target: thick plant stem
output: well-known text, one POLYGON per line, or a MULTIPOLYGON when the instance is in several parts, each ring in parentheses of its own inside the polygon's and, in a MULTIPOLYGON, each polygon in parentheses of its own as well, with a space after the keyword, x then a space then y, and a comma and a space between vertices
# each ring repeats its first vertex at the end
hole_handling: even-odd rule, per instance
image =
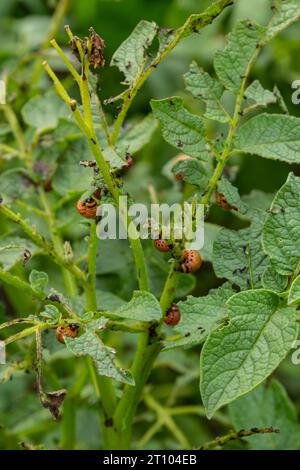
MULTIPOLYGON (((147 381, 153 366, 153 364, 162 347, 156 331, 149 330, 141 335, 139 341, 137 350, 132 368, 132 373, 135 380, 135 386, 126 386, 121 399, 117 407, 114 420, 117 429, 121 437, 121 446, 125 449, 130 447, 133 420, 137 406, 140 400, 143 389, 147 381)), ((162 312, 162 321, 168 307, 169 307, 174 297, 178 278, 178 272, 176 271, 177 261, 173 260, 171 268, 160 300, 160 304, 162 312)))
MULTIPOLYGON (((85 121, 78 108, 76 101, 71 99, 56 75, 46 61, 43 66, 53 81, 55 85, 57 92, 70 108, 79 127, 85 136, 91 151, 102 174, 104 180, 118 207, 119 207, 121 193, 110 171, 109 165, 106 161, 102 152, 91 120, 90 113, 90 98, 85 83, 80 87, 84 97, 84 102, 85 114, 88 118, 88 122, 85 121)), ((133 234, 127 238, 129 238, 135 261, 140 290, 148 290, 148 275, 140 239, 133 234)), ((123 221, 125 226, 128 227, 130 223, 132 228, 131 220, 127 212, 123 214, 123 221)))
POLYGON ((62 432, 61 439, 61 448, 64 450, 73 450, 75 445, 76 439, 76 402, 74 398, 69 398, 67 397, 64 403, 63 408, 62 432))
POLYGON ((118 449, 126 449, 130 448, 132 429, 132 424, 136 409, 140 400, 142 392, 150 374, 154 361, 162 348, 161 344, 157 338, 153 338, 150 332, 141 334, 134 362, 131 371, 135 381, 135 386, 126 385, 126 386, 121 399, 117 407, 114 419, 114 424, 119 435, 120 439, 118 443, 118 449))
MULTIPOLYGON (((103 438, 105 448, 109 448, 111 441, 114 441, 116 438, 114 430, 112 426, 112 417, 115 409, 116 401, 116 397, 114 388, 111 379, 99 375, 91 358, 89 357, 86 361, 92 383, 98 399, 101 404, 103 411, 103 415, 100 415, 103 438)), ((86 305, 87 310, 95 311, 97 310, 96 287, 96 261, 98 242, 96 231, 96 222, 92 221, 90 229, 90 235, 88 255, 88 267, 87 282, 85 283, 86 305)))

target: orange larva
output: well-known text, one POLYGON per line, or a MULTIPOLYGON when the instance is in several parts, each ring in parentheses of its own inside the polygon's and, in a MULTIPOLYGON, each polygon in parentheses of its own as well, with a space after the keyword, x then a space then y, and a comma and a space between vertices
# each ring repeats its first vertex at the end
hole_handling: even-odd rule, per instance
POLYGON ((80 215, 84 217, 89 219, 94 218, 96 217, 97 209, 97 202, 94 198, 90 197, 84 201, 79 200, 77 203, 77 209, 80 215))
POLYGON ((216 190, 215 199, 216 197, 216 202, 222 209, 227 211, 236 210, 236 208, 228 203, 226 199, 223 194, 217 191, 216 190))
POLYGON ((201 266, 202 264, 202 260, 200 254, 195 250, 185 250, 182 256, 181 271, 185 273, 193 273, 197 271, 201 266))
POLYGON ((170 251, 170 247, 168 243, 165 240, 157 239, 155 240, 154 241, 154 245, 157 250, 161 252, 166 252, 170 251))
POLYGON ((170 310, 168 310, 164 319, 164 323, 168 324, 166 325, 174 326, 178 324, 181 318, 181 314, 177 304, 173 303, 169 309, 170 310))
POLYGON ((64 327, 62 326, 58 327, 56 330, 56 338, 60 343, 65 344, 64 337, 66 336, 72 338, 78 337, 77 336, 79 327, 76 325, 69 325, 64 327))

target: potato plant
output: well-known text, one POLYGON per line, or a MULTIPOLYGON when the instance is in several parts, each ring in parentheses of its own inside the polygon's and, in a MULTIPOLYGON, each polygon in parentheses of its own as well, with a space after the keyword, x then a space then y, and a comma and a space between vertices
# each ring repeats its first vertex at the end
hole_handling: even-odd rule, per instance
MULTIPOLYGON (((87 37, 79 38, 69 25, 65 27, 69 45, 63 48, 53 37, 64 18, 67 2, 59 2, 42 49, 36 57, 25 57, 5 73, 6 101, 0 106, 3 119, 0 129, 1 170, 0 183, 1 202, 0 277, 5 300, 1 314, 1 337, 6 348, 7 363, 0 367, 0 395, 13 377, 12 385, 29 371, 33 409, 39 399, 42 405, 36 413, 37 428, 32 422, 15 431, 13 418, 5 420, 0 436, 3 447, 15 448, 21 438, 24 448, 87 448, 76 432, 82 408, 88 405, 97 443, 88 446, 100 449, 159 448, 244 449, 300 449, 300 429, 296 409, 274 372, 296 346, 298 335, 300 291, 300 179, 297 172, 300 161, 300 119, 290 115, 278 86, 266 90, 259 79, 253 79, 253 69, 267 47, 300 17, 299 0, 278 1, 271 5, 269 22, 263 26, 251 20, 237 21, 227 38, 225 47, 214 53, 213 70, 206 71, 194 60, 184 75, 185 95, 151 99, 146 117, 133 119, 129 116, 132 105, 143 92, 144 83, 185 37, 199 33, 238 1, 218 0, 201 13, 194 13, 177 29, 160 28, 154 21, 142 20, 109 59, 106 55, 104 39, 91 27, 87 37), (165 202, 202 204, 205 209, 205 241, 201 253, 185 251, 187 240, 140 240, 131 231, 127 240, 99 240, 97 233, 101 205, 109 201, 118 208, 121 196, 128 195, 130 205, 135 201, 130 192, 142 174, 131 179, 131 172, 137 171, 139 151, 161 137, 174 149, 172 159, 161 169, 174 187, 171 197, 166 191, 165 202), (233 180, 246 154, 291 165, 288 178, 275 195, 259 192, 252 197, 241 195, 233 180), (100 99, 101 72, 109 66, 117 67, 123 76, 121 93, 100 99), (207 426, 199 439, 189 436, 182 418, 190 415, 207 426), (195 290, 196 278, 200 284, 209 276, 206 266, 210 264, 219 282, 206 293, 195 290), (215 209, 236 221, 235 227, 225 227, 211 221, 215 209), (14 75, 20 68, 30 74, 25 93, 14 75), (196 380, 200 387, 195 399, 193 385, 196 380), (161 441, 155 439, 165 428, 166 434, 161 441), (165 376, 158 377, 160 368, 166 368, 165 376), (51 435, 39 441, 39 432, 51 435), (50 437, 59 431, 59 440, 50 437), (113 119, 109 108, 116 110, 113 119)), ((149 185, 150 202, 157 202, 159 193, 153 184, 149 185)), ((125 210, 120 217, 129 225, 131 217, 125 210)), ((18 386, 8 389, 19 398, 18 386)), ((265 75, 269 64, 263 63, 265 75)))

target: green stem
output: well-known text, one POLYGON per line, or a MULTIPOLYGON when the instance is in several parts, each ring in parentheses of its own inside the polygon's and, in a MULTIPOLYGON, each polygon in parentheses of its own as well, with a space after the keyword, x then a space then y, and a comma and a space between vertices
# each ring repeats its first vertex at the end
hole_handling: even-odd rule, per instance
MULTIPOLYGON (((91 357, 87 358, 87 359, 87 365, 92 383, 93 383, 96 395, 103 408, 103 415, 105 416, 100 415, 101 419, 101 423, 104 445, 105 449, 110 447, 111 443, 118 440, 111 422, 116 404, 116 397, 114 387, 111 379, 103 376, 99 376, 91 357)), ((88 268, 87 283, 85 284, 86 304, 87 310, 93 311, 97 310, 96 287, 96 260, 98 240, 96 233, 96 222, 92 220, 90 231, 90 235, 88 255, 88 268)))
POLYGON ((166 280, 163 291, 161 296, 160 303, 161 308, 163 316, 162 317, 162 321, 166 312, 170 306, 174 298, 176 291, 176 289, 178 282, 179 271, 177 269, 178 265, 178 261, 174 259, 172 262, 167 279, 166 280))
POLYGON ((267 428, 254 428, 247 430, 242 430, 237 432, 231 431, 224 436, 219 437, 202 445, 198 450, 209 450, 213 449, 217 447, 221 447, 233 440, 242 439, 249 436, 256 434, 262 434, 277 433, 281 432, 277 429, 272 428, 274 427, 267 428))
POLYGON ((75 445, 76 439, 76 418, 77 404, 74 397, 69 398, 68 395, 64 402, 63 407, 62 423, 61 446, 62 450, 73 450, 75 445))
POLYGON ((96 232, 96 222, 93 220, 90 227, 90 232, 88 252, 88 268, 87 279, 85 283, 85 289, 86 301, 88 308, 93 310, 97 309, 96 290, 96 258, 97 254, 98 240, 96 232))
POLYGON ((38 331, 41 331, 46 330, 52 328, 49 324, 45 323, 40 323, 39 325, 33 326, 23 330, 22 331, 11 336, 4 341, 5 345, 7 345, 24 338, 30 335, 34 334, 38 331))
MULTIPOLYGON (((179 406, 167 409, 168 413, 174 416, 179 415, 187 415, 192 414, 197 415, 206 419, 207 417, 206 412, 204 407, 197 405, 188 405, 184 406, 179 406)), ((213 417, 212 419, 218 422, 224 426, 228 427, 231 425, 231 421, 228 419, 226 415, 220 413, 216 413, 213 417)))
POLYGON ((119 114, 115 122, 110 141, 112 145, 115 145, 122 125, 129 109, 135 97, 149 76, 157 67, 161 62, 175 47, 182 39, 197 30, 197 31, 206 26, 212 23, 212 20, 221 14, 226 7, 233 4, 236 0, 220 0, 209 7, 201 14, 195 14, 190 16, 182 26, 176 32, 169 43, 166 46, 153 60, 147 68, 143 70, 139 76, 136 79, 134 83, 127 91, 122 94, 123 104, 119 114))
POLYGON ((44 237, 39 234, 34 227, 30 226, 26 221, 24 221, 21 215, 14 212, 6 206, 0 203, 0 212, 6 217, 12 221, 18 224, 30 239, 38 246, 43 249, 44 253, 51 257, 55 263, 62 267, 64 267, 68 270, 80 281, 85 281, 85 276, 84 272, 73 263, 70 263, 64 259, 64 257, 57 253, 52 244, 47 242, 44 237))
POLYGON ((201 201, 203 205, 209 205, 211 197, 222 174, 228 158, 231 153, 233 141, 235 136, 236 131, 240 121, 240 115, 245 91, 247 84, 248 78, 255 61, 262 47, 257 47, 257 48, 250 61, 245 72, 236 101, 233 118, 230 123, 229 131, 226 139, 223 151, 220 157, 209 184, 208 190, 204 195, 201 201))
MULTIPOLYGON (((96 135, 93 126, 91 128, 84 120, 78 108, 76 101, 71 98, 66 91, 56 75, 46 61, 43 66, 53 81, 55 85, 57 92, 70 108, 79 127, 82 131, 86 138, 91 151, 101 172, 106 185, 113 197, 118 208, 119 206, 121 193, 110 171, 109 165, 106 161, 102 152, 96 135)), ((147 270, 142 247, 140 239, 135 235, 137 234, 133 233, 129 238, 135 261, 140 290, 148 290, 148 279, 147 270)), ((130 223, 134 233, 134 228, 131 219, 126 212, 122 212, 123 222, 126 227, 128 227, 130 223)), ((90 98, 89 95, 85 97, 85 103, 86 111, 89 116, 90 102, 90 98)))
POLYGON ((164 424, 173 435, 180 445, 182 449, 190 449, 190 445, 187 439, 168 412, 168 410, 161 406, 151 395, 147 394, 145 397, 145 402, 149 408, 153 410, 158 416, 160 422, 164 424))
POLYGON ((114 420, 115 425, 120 438, 117 449, 126 449, 130 447, 132 428, 132 423, 138 403, 139 403, 144 386, 146 383, 151 372, 154 361, 161 349, 161 344, 156 338, 152 338, 150 332, 146 332, 141 334, 131 372, 135 381, 135 386, 126 385, 123 394, 116 409, 114 420))

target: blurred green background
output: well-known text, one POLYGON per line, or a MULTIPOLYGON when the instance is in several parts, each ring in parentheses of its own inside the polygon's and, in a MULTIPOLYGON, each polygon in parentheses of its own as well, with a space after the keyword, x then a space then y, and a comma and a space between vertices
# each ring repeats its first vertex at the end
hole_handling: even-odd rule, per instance
MULTIPOLYGON (((186 72, 191 61, 195 60, 205 69, 211 72, 214 52, 225 45, 225 36, 239 19, 247 18, 266 24, 271 15, 270 0, 239 0, 235 6, 227 9, 210 27, 183 40, 151 76, 135 101, 128 118, 137 119, 150 112, 149 99, 176 95, 182 95, 190 110, 202 112, 201 103, 196 103, 184 89, 182 75, 186 72)), ((78 36, 85 37, 91 25, 106 41, 105 55, 107 66, 113 53, 141 19, 154 20, 160 27, 177 28, 192 13, 198 13, 212 3, 207 0, 71 0, 66 21, 78 36)), ((24 104, 36 91, 30 89, 30 70, 37 53, 49 58, 57 65, 47 46, 42 53, 38 52, 45 39, 45 33, 57 3, 53 0, 11 0, 0 2, 0 76, 15 69, 9 91, 15 109, 18 113, 24 104)), ((63 423, 54 423, 47 410, 42 409, 37 398, 33 371, 28 371, 28 375, 17 374, 11 382, 0 385, 0 449, 20 448, 20 442, 41 444, 48 448, 60 446, 63 439, 63 423)), ((265 88, 272 89, 276 82, 292 115, 300 116, 300 107, 291 103, 292 81, 300 79, 299 22, 276 38, 262 53, 253 73, 253 78, 258 78, 265 88)), ((168 404, 199 404, 198 377, 198 351, 194 349, 189 351, 177 351, 161 354, 151 378, 157 399, 168 404)), ((179 188, 161 171, 165 165, 177 152, 165 143, 157 130, 151 142, 136 157, 137 162, 126 182, 128 189, 138 201, 149 201, 149 183, 154 187, 161 202, 179 200, 179 188)), ((291 168, 286 164, 250 156, 232 162, 232 171, 237 170, 234 182, 243 196, 256 189, 272 194, 282 185, 291 169, 299 175, 299 168, 291 168)), ((108 243, 104 250, 98 273, 98 289, 108 290, 116 296, 116 304, 129 299, 135 286, 134 273, 126 247, 120 246, 111 261, 111 248, 108 243)), ((82 373, 82 363, 70 359, 64 348, 56 345, 53 336, 48 335, 45 342, 45 375, 48 386, 54 388, 71 387, 76 377, 82 373)), ((100 442, 96 405, 91 388, 87 385, 76 401, 77 413, 76 428, 77 448, 98 449, 100 442)), ((210 422, 198 416, 182 416, 175 418, 192 445, 196 446, 227 428, 214 419, 210 422)), ((0 320, 24 313, 24 309, 31 308, 30 300, 19 297, 11 288, 1 286, 0 291, 0 320)), ((190 278, 182 288, 179 297, 192 291, 194 295, 202 295, 221 282, 215 278, 210 262, 205 262, 196 283, 190 278)), ((300 412, 300 389, 299 366, 293 366, 288 359, 280 368, 279 375, 300 412)), ((101 90, 99 96, 103 99, 120 93, 122 76, 115 67, 106 66, 99 74, 101 90)), ((213 206, 209 221, 230 228, 243 227, 244 221, 213 206)), ((75 213, 62 228, 67 237, 74 237, 82 246, 86 230, 75 213)), ((153 422, 153 412, 142 405, 135 424, 135 444, 153 422)), ((180 446, 168 431, 163 428, 146 445, 150 448, 176 448, 180 446)), ((151 281, 155 292, 159 294, 166 271, 160 272, 161 255, 152 254, 151 281)), ((48 271, 52 286, 59 288, 60 282, 54 265, 37 256, 30 267, 48 271)), ((130 356, 134 346, 133 340, 125 335, 121 346, 124 362, 130 356)), ((22 358, 22 348, 28 353, 33 346, 29 341, 13 352, 15 360, 22 358)), ((56 39, 61 44, 67 46, 67 38, 61 27, 56 39)), ((105 108, 111 120, 117 111, 116 104, 105 108)), ((4 161, 0 154, 0 169, 5 170, 15 165, 4 161)), ((1 218, 0 234, 8 233, 9 227, 1 218)), ((75 209, 71 204, 61 215, 61 221, 75 209)), ((46 91, 49 87, 49 83, 43 74, 41 84, 46 91)), ((56 69, 64 76, 65 72, 59 64, 56 69)), ((121 339, 116 335, 114 343, 119 344, 121 339)), ((211 130, 221 133, 221 126, 211 130)))

